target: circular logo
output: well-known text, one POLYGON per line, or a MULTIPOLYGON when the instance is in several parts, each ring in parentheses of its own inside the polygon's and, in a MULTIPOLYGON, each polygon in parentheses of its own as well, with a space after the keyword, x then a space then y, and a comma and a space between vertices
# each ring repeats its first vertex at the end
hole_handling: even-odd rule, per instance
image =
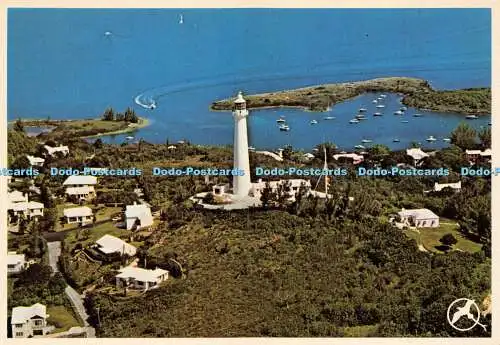
POLYGON ((448 308, 447 313, 447 320, 450 325, 456 330, 464 332, 473 329, 477 325, 481 325, 486 332, 486 326, 480 323, 481 312, 475 301, 470 299, 464 298, 460 298, 452 302, 448 308), (469 320, 466 322, 460 322, 460 326, 457 326, 457 323, 461 320, 469 320))

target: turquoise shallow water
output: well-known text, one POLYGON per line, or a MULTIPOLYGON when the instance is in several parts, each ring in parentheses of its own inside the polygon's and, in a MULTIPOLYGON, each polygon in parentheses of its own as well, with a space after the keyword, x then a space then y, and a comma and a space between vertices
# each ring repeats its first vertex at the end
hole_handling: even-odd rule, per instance
MULTIPOLYGON (((489 10, 478 9, 320 10, 235 9, 219 10, 192 9, 156 10, 120 10, 10 9, 8 18, 8 117, 88 118, 98 116, 109 105, 120 111, 131 105, 141 115, 150 118, 153 125, 134 134, 151 142, 185 139, 202 144, 230 144, 232 140, 232 119, 228 113, 208 111, 211 101, 233 95, 239 90, 250 93, 286 89, 329 82, 360 80, 385 76, 409 76, 427 79, 437 89, 491 86, 491 23, 489 10), (133 101, 139 95, 156 100, 158 106, 155 110, 144 109, 133 101), (179 24, 179 14, 183 14, 183 24, 179 24)), ((355 125, 347 123, 360 106, 370 107, 373 95, 366 95, 335 106, 330 113, 309 113, 294 109, 253 111, 249 120, 250 144, 258 148, 274 148, 287 144, 306 149, 323 140, 330 140, 348 149, 365 137, 398 149, 415 140, 437 147, 446 144, 440 140, 429 144, 425 140, 430 134, 439 139, 445 137, 465 116, 454 114, 425 114, 419 118, 410 117, 416 110, 408 109, 405 123, 391 113, 399 107, 397 95, 390 95, 385 116, 373 118, 369 110, 368 121, 355 125), (286 133, 277 131, 275 120, 284 114, 293 130, 286 133), (320 122, 314 126, 308 124, 312 117, 320 122), (336 120, 324 121, 323 116, 335 116, 336 120), (400 143, 391 142, 396 136, 400 143)), ((490 116, 469 122, 478 128, 489 124, 490 116)), ((105 139, 114 142, 123 142, 124 135, 105 139)))

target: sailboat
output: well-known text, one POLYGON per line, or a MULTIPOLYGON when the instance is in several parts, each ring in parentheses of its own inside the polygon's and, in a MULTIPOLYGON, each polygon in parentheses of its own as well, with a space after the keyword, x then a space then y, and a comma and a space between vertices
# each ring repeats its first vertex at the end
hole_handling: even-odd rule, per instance
POLYGON ((183 16, 184 15, 180 14, 179 24, 183 24, 183 16))

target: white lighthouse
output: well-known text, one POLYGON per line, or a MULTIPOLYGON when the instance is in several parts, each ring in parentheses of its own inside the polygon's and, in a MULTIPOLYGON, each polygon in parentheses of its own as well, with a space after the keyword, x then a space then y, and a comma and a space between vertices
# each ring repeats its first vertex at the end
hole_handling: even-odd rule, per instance
POLYGON ((234 100, 233 116, 235 124, 234 129, 234 145, 233 149, 234 169, 245 172, 243 176, 233 175, 233 195, 241 197, 248 196, 251 187, 249 158, 248 147, 247 121, 248 111, 246 108, 246 103, 240 91, 235 101, 234 100))

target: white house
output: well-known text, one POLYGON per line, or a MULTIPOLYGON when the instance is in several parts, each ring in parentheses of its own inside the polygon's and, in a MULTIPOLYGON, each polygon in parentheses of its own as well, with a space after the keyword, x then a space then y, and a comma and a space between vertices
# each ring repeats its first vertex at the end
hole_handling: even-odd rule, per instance
POLYGON ((63 183, 63 185, 67 187, 79 187, 92 186, 97 184, 97 179, 95 176, 83 175, 70 175, 63 183))
POLYGON ((79 223, 85 224, 88 223, 92 222, 93 216, 92 209, 86 206, 81 206, 83 207, 77 207, 64 209, 63 213, 66 220, 68 224, 79 223))
POLYGON ((14 307, 12 310, 11 326, 13 338, 26 338, 38 335, 45 335, 54 328, 47 325, 47 319, 49 316, 46 312, 46 306, 39 303, 37 303, 29 307, 14 307))
POLYGON ((20 273, 26 266, 25 255, 23 254, 18 254, 15 252, 8 252, 7 259, 7 270, 8 274, 13 274, 20 273))
POLYGON ((20 202, 28 202, 28 195, 16 190, 13 191, 8 193, 8 198, 9 204, 20 202))
POLYGON ((411 157, 412 157, 414 162, 414 166, 418 166, 422 161, 424 158, 429 157, 429 154, 423 151, 419 148, 409 148, 411 149, 406 149, 406 154, 411 157))
POLYGON ((459 181, 455 183, 446 183, 440 184, 436 182, 435 183, 433 189, 434 191, 438 192, 445 188, 450 188, 455 190, 456 191, 457 191, 461 189, 461 181, 459 181))
POLYGON ((484 151, 478 150, 466 150, 466 154, 468 161, 472 164, 476 163, 479 160, 491 161, 492 152, 491 149, 485 149, 484 151))
POLYGON ((157 268, 155 270, 151 270, 142 268, 128 266, 120 270, 120 273, 116 277, 116 284, 117 288, 127 287, 134 289, 138 289, 146 291, 150 289, 158 287, 160 283, 168 279, 169 272, 165 270, 157 268))
POLYGON ((81 187, 70 187, 66 188, 65 194, 69 197, 76 197, 77 199, 81 199, 85 200, 91 198, 95 196, 95 191, 94 186, 83 186, 81 187))
POLYGON ((47 151, 47 155, 54 156, 55 156, 57 152, 60 152, 65 156, 69 154, 69 150, 68 146, 63 146, 53 147, 46 145, 44 145, 45 150, 47 151))
POLYGON ((106 234, 98 240, 97 239, 95 248, 103 254, 108 255, 113 253, 118 252, 122 255, 126 254, 130 256, 134 256, 137 252, 137 248, 120 239, 114 236, 106 234))
POLYGON ((348 159, 353 161, 351 162, 356 165, 364 161, 364 157, 365 156, 354 153, 339 153, 341 154, 337 154, 333 155, 333 157, 336 161, 342 158, 348 159))
POLYGON ((398 214, 401 218, 401 222, 405 224, 410 226, 421 227, 439 227, 439 216, 438 216, 428 209, 415 209, 407 210, 403 208, 398 214))
POLYGON ((29 155, 27 155, 27 159, 29 160, 29 164, 32 166, 38 166, 40 167, 44 165, 45 159, 42 158, 29 155))
POLYGON ((137 226, 137 229, 150 226, 153 224, 153 219, 150 208, 146 205, 142 204, 138 204, 134 202, 134 205, 127 205, 125 213, 126 221, 126 226, 127 230, 130 230, 137 226))
MULTIPOLYGON (((289 180, 269 181, 269 184, 273 192, 276 192, 278 190, 278 186, 284 184, 288 182, 290 186, 289 190, 287 191, 290 196, 288 200, 293 201, 295 200, 295 196, 299 190, 302 184, 304 185, 307 194, 311 188, 311 184, 309 180, 299 179, 287 179, 289 180)), ((260 179, 256 183, 252 183, 251 185, 250 193, 253 197, 260 198, 262 194, 262 192, 266 187, 267 182, 260 179)))
POLYGON ((12 203, 8 206, 8 210, 10 210, 13 216, 19 216, 23 215, 25 217, 29 219, 43 216, 44 205, 42 203, 31 201, 28 202, 24 201, 22 202, 18 202, 12 203))
POLYGON ((315 156, 311 153, 305 153, 303 156, 305 159, 310 160, 315 158, 315 156))
POLYGON ((218 195, 219 196, 224 194, 229 193, 230 188, 229 184, 225 184, 221 183, 223 184, 217 184, 212 187, 212 191, 214 195, 218 195))

